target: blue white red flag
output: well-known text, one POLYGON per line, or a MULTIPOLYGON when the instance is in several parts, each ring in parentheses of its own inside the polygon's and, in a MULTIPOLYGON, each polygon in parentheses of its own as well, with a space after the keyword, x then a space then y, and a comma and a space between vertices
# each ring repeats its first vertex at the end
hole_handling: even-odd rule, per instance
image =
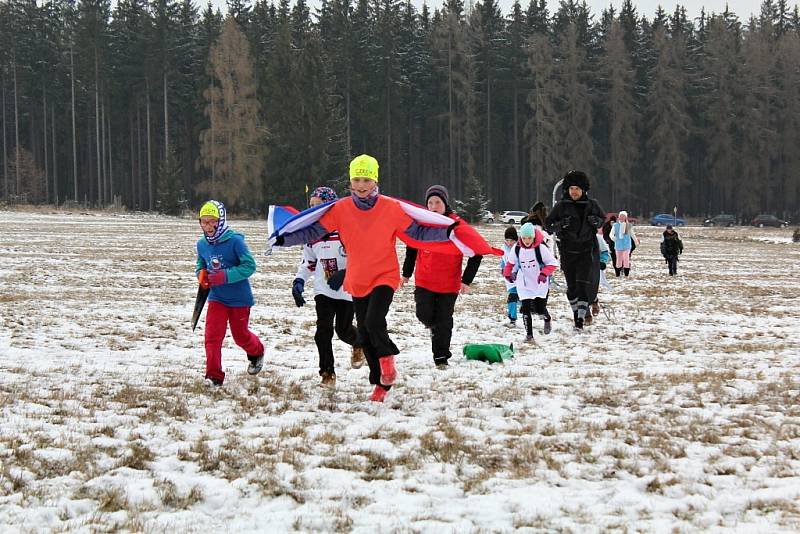
MULTIPOLYGON (((401 240, 412 247, 447 254, 462 254, 468 257, 491 254, 501 256, 503 251, 490 246, 477 231, 462 220, 451 233, 449 242, 423 242, 412 239, 404 234, 398 235, 401 240)), ((318 221, 336 202, 330 202, 307 209, 291 217, 281 226, 277 226, 270 234, 270 242, 279 235, 288 234, 309 226, 318 221)), ((405 213, 420 225, 436 227, 448 227, 455 221, 446 216, 430 211, 423 207, 407 201, 384 196, 398 203, 405 213)), ((353 201, 346 197, 337 201, 353 201)))
MULTIPOLYGON (((297 209, 291 206, 287 206, 269 205, 268 208, 267 220, 268 232, 271 236, 277 229, 282 227, 291 217, 299 213, 297 209)), ((272 253, 272 248, 269 244, 265 253, 268 255, 272 253)))

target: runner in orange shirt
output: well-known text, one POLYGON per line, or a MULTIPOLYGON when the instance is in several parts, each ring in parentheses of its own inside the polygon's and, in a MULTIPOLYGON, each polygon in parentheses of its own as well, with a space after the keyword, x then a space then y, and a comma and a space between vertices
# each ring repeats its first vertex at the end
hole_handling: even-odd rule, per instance
POLYGON ((379 194, 378 185, 378 161, 370 155, 362 154, 351 161, 349 171, 351 186, 351 198, 339 200, 316 222, 305 228, 279 236, 274 244, 278 246, 289 246, 311 242, 332 231, 337 231, 347 250, 348 260, 347 269, 330 275, 329 284, 336 290, 343 282, 345 291, 352 295, 358 326, 359 339, 365 352, 370 371, 370 383, 375 385, 370 401, 383 402, 387 393, 396 380, 395 356, 400 351, 388 335, 386 316, 400 281, 400 273, 395 241, 401 233, 419 242, 435 242, 448 241, 449 235, 457 223, 453 223, 449 228, 421 226, 407 215, 396 200, 379 194))

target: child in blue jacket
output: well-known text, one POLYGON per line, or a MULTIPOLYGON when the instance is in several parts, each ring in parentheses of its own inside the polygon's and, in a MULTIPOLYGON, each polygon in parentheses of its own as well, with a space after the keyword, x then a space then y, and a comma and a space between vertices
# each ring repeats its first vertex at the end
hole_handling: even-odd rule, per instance
POLYGON ((254 303, 253 295, 248 279, 256 270, 255 260, 244 241, 244 236, 231 230, 227 225, 225 207, 221 202, 210 200, 201 207, 198 220, 205 235, 197 243, 196 274, 201 285, 210 288, 205 329, 206 370, 205 377, 208 384, 221 387, 225 377, 221 364, 222 355, 221 351, 228 323, 235 343, 245 351, 249 360, 248 373, 255 376, 263 367, 264 346, 261 341, 249 328, 250 310, 254 303))

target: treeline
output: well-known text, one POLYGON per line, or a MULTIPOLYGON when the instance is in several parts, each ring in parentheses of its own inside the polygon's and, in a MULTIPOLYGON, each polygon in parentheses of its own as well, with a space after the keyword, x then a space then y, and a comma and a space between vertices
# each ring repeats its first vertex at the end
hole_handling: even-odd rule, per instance
POLYGON ((107 0, 0 1, 0 67, 2 98, 2 194, 6 201, 120 203, 132 209, 173 211, 213 194, 235 209, 262 212, 265 202, 304 205, 305 186, 332 185, 344 189, 348 158, 365 151, 380 159, 382 192, 416 200, 431 183, 446 184, 454 198, 489 197, 491 209, 525 209, 537 199, 548 200, 554 183, 569 169, 585 169, 593 180, 593 192, 606 208, 642 214, 679 208, 679 213, 699 215, 724 211, 744 217, 763 211, 797 219, 800 201, 800 15, 786 0, 764 0, 760 15, 742 22, 734 13, 704 13, 690 21, 683 7, 645 17, 627 0, 618 11, 606 10, 596 19, 584 2, 531 0, 503 15, 495 0, 475 3, 468 11, 460 0, 450 0, 435 10, 395 0, 326 0, 313 14, 305 2, 229 0, 227 18, 209 5, 201 9, 189 0, 107 0))

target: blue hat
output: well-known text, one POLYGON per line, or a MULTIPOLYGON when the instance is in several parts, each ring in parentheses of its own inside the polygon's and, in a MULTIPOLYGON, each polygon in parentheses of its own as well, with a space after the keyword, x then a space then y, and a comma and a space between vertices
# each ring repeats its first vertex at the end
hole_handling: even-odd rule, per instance
POLYGON ((533 224, 528 222, 521 226, 519 233, 519 237, 534 237, 535 233, 535 229, 533 224))

